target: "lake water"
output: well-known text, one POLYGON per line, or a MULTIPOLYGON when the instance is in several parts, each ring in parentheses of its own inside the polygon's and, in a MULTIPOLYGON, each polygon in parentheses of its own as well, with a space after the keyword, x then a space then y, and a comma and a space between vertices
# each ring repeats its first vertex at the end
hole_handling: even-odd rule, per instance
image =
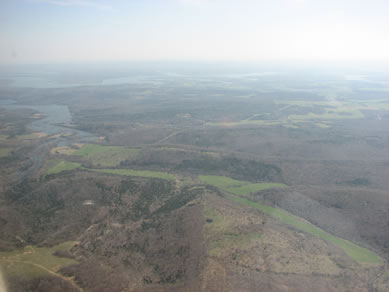
POLYGON ((72 122, 72 116, 67 105, 41 105, 37 106, 33 105, 16 105, 12 100, 0 100, 0 107, 10 110, 25 109, 30 109, 41 114, 41 118, 36 120, 31 123, 30 128, 34 131, 39 132, 43 132, 49 135, 61 134, 64 136, 59 137, 57 142, 58 146, 62 146, 77 142, 83 143, 84 142, 89 142, 97 139, 97 136, 87 132, 75 129, 70 127, 72 122))
POLYGON ((17 105, 11 100, 0 100, 0 108, 4 108, 8 110, 26 109, 30 109, 41 114, 41 117, 30 124, 30 128, 34 131, 39 132, 43 132, 51 136, 54 135, 60 134, 55 140, 51 139, 47 142, 41 144, 25 155, 27 157, 31 160, 32 164, 28 169, 21 169, 16 172, 11 180, 30 176, 40 169, 44 161, 47 154, 51 148, 50 144, 55 142, 57 146, 66 146, 75 143, 86 143, 98 140, 96 136, 90 133, 72 128, 70 126, 72 122, 72 116, 67 105, 42 105, 38 106, 30 105, 17 105))

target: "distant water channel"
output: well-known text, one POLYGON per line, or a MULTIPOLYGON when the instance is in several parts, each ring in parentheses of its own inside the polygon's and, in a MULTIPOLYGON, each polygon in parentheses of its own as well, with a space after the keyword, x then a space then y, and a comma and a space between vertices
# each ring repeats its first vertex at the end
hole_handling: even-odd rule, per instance
POLYGON ((30 127, 33 131, 46 133, 48 136, 59 135, 47 142, 40 145, 25 155, 32 161, 32 165, 28 169, 21 171, 17 174, 17 178, 24 177, 31 175, 41 167, 47 154, 50 149, 50 144, 54 143, 58 146, 64 146, 76 143, 83 143, 95 141, 98 137, 90 133, 72 128, 70 126, 72 122, 72 116, 67 105, 26 105, 16 104, 11 100, 0 100, 0 108, 4 108, 8 110, 26 109, 30 109, 40 114, 42 116, 31 123, 30 127))
POLYGON ((54 79, 42 77, 8 77, 3 79, 0 75, 0 81, 7 81, 7 86, 11 87, 22 88, 35 88, 44 89, 63 88, 67 88, 83 86, 110 86, 114 85, 135 84, 140 84, 145 83, 153 85, 159 85, 163 83, 163 79, 159 79, 155 77, 146 76, 132 76, 118 77, 106 78, 98 79, 94 81, 74 82, 63 83, 59 82, 54 79))
POLYGON ((72 122, 72 116, 67 105, 62 105, 25 105, 15 104, 10 100, 0 100, 0 107, 10 110, 25 109, 30 109, 39 113, 41 117, 31 123, 30 128, 36 132, 43 132, 49 135, 54 135, 61 134, 62 136, 58 138, 57 146, 64 146, 76 142, 88 142, 97 139, 97 137, 91 133, 72 128, 70 126, 72 122))

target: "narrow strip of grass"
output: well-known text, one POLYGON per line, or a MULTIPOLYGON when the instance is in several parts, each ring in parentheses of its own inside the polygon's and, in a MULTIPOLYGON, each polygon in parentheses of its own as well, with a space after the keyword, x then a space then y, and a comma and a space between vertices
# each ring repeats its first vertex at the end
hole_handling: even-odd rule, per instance
POLYGON ((205 124, 208 126, 223 126, 230 127, 245 126, 249 125, 264 126, 271 126, 278 125, 282 123, 280 120, 240 120, 242 121, 230 122, 209 122, 205 124))
POLYGON ((313 225, 308 222, 302 220, 302 219, 283 210, 269 206, 256 202, 234 195, 230 194, 229 197, 232 200, 237 203, 255 208, 261 211, 266 214, 278 219, 282 222, 292 226, 300 230, 313 235, 320 238, 328 241, 342 248, 345 252, 348 255, 354 260, 360 263, 375 264, 382 264, 383 260, 378 255, 371 251, 365 248, 363 248, 351 242, 335 236, 313 225))
POLYGON ((144 170, 140 170, 120 169, 86 169, 88 170, 97 172, 106 173, 125 176, 149 177, 154 178, 158 178, 168 180, 174 180, 175 178, 176 177, 166 172, 150 171, 144 170))
POLYGON ((273 207, 249 200, 249 199, 238 196, 236 195, 247 195, 248 193, 270 188, 281 187, 285 187, 285 185, 268 183, 262 184, 253 184, 243 181, 235 180, 231 178, 222 176, 199 176, 199 180, 201 181, 215 186, 230 193, 228 197, 235 202, 258 209, 264 213, 278 219, 282 222, 317 237, 328 241, 336 245, 344 250, 346 254, 359 263, 376 264, 382 264, 383 260, 375 253, 365 248, 363 248, 351 242, 335 236, 321 229, 297 216, 291 214, 281 209, 273 207))
POLYGON ((287 185, 280 183, 252 183, 245 181, 236 180, 228 177, 222 176, 207 175, 203 175, 198 178, 202 182, 213 185, 226 191, 241 195, 246 195, 250 193, 268 189, 277 188, 285 188, 287 185))
POLYGON ((22 140, 30 140, 37 139, 47 136, 44 133, 36 132, 33 133, 20 135, 17 136, 17 139, 22 140))
POLYGON ((56 174, 64 171, 73 170, 81 167, 81 164, 62 160, 63 161, 60 161, 53 166, 51 167, 47 170, 47 174, 56 174))

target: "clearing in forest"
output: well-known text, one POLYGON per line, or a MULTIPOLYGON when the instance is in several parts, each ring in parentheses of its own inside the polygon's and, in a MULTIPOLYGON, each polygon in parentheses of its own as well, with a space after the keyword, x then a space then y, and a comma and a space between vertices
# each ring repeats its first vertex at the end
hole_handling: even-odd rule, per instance
POLYGON ((119 165, 121 161, 128 160, 132 160, 136 158, 140 150, 140 149, 129 148, 117 146, 104 146, 96 144, 87 144, 80 146, 82 147, 71 154, 81 156, 91 161, 95 165, 99 165, 108 167, 115 166, 119 165))

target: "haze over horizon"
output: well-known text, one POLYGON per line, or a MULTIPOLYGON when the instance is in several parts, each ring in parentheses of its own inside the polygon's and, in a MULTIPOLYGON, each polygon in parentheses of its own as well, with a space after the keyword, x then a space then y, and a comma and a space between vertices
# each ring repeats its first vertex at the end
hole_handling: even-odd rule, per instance
POLYGON ((145 1, 103 0, 3 0, 0 4, 0 63, 69 62, 83 61, 186 60, 243 61, 389 61, 389 2, 382 0, 365 1, 361 0, 328 1, 310 0, 239 1, 225 0, 149 0, 145 1))

